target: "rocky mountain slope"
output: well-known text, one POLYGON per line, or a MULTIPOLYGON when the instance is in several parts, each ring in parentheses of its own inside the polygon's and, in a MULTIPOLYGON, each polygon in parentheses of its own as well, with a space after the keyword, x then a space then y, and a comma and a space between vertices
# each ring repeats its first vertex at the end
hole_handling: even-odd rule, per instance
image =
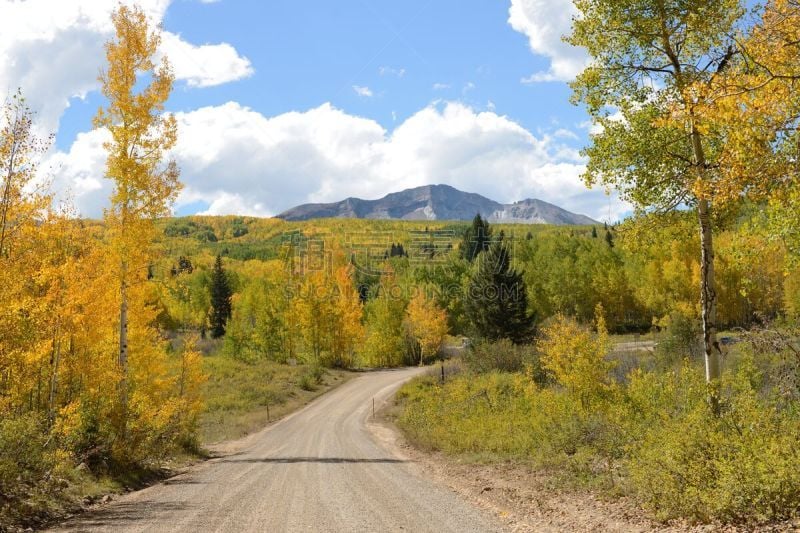
POLYGON ((409 220, 471 220, 477 212, 491 222, 510 223, 530 223, 563 225, 572 224, 579 225, 598 224, 596 221, 584 215, 572 213, 557 206, 537 199, 527 199, 511 204, 503 204, 492 200, 478 194, 464 192, 447 185, 428 185, 389 194, 379 200, 365 200, 357 198, 348 198, 339 202, 323 204, 305 204, 290 209, 278 215, 277 218, 294 221, 324 218, 402 219, 409 220))

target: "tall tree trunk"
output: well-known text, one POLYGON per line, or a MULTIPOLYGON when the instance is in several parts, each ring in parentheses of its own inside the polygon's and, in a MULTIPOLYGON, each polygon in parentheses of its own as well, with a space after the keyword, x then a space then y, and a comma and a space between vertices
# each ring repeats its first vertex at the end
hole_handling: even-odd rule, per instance
POLYGON ((61 342, 60 335, 60 316, 57 321, 53 341, 51 367, 51 375, 48 402, 48 421, 51 426, 55 420, 55 406, 58 387, 58 376, 60 361, 61 342))
POLYGON ((120 311, 119 336, 119 357, 118 362, 121 374, 119 388, 121 411, 121 434, 124 438, 127 427, 128 405, 128 311, 127 288, 127 264, 123 261, 121 267, 121 281, 120 290, 121 294, 120 311))
MULTIPOLYGON (((703 198, 698 201, 698 213, 701 249, 701 307, 706 375, 706 380, 709 385, 709 404, 715 414, 719 414, 719 404, 718 387, 721 374, 721 352, 717 338, 717 296, 715 282, 714 255, 711 216, 711 205, 708 199, 703 198)), ((693 125, 691 136, 696 165, 699 173, 706 173, 706 162, 700 134, 693 125)))
POLYGON ((714 255, 710 214, 710 206, 708 200, 701 200, 698 205, 701 245, 701 301, 706 377, 707 382, 712 385, 709 401, 715 413, 719 411, 719 399, 716 390, 716 386, 721 375, 721 352, 717 337, 717 298, 715 282, 714 255))
POLYGON ((17 147, 18 145, 16 136, 18 131, 17 126, 19 120, 17 116, 12 130, 14 137, 11 148, 2 196, 0 200, 0 257, 4 255, 8 221, 8 214, 10 209, 12 180, 14 176, 14 169, 17 147))

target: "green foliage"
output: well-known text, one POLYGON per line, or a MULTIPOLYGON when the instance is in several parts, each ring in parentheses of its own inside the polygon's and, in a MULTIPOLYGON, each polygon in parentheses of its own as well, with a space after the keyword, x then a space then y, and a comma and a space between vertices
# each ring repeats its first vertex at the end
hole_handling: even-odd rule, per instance
POLYGON ((58 489, 57 484, 48 475, 56 464, 55 455, 47 443, 47 432, 43 431, 44 421, 31 414, 20 417, 0 418, 0 524, 17 522, 31 518, 28 514, 36 505, 37 500, 47 499, 48 494, 58 489))
POLYGON ((637 437, 628 445, 630 480, 634 493, 662 518, 683 516, 701 520, 748 521, 764 522, 793 516, 800 505, 800 452, 795 444, 800 436, 800 420, 795 406, 791 409, 780 408, 775 397, 760 395, 761 379, 750 359, 737 372, 726 375, 724 410, 718 418, 712 415, 705 398, 706 390, 700 373, 689 367, 659 376, 637 375, 632 379, 629 392, 630 401, 636 408, 628 414, 622 429, 637 437))
POLYGON ((488 222, 481 217, 480 214, 476 214, 470 227, 464 233, 462 241, 459 250, 459 254, 460 258, 472 262, 483 252, 487 251, 492 241, 492 230, 488 222))
POLYGON ((702 326, 699 320, 690 312, 686 310, 676 309, 660 322, 659 326, 665 327, 664 333, 655 349, 656 355, 661 364, 670 367, 676 365, 685 358, 696 360, 702 355, 702 344, 701 340, 702 326))
POLYGON ((217 242, 217 237, 212 227, 187 219, 177 219, 168 223, 164 230, 164 234, 168 237, 191 237, 202 242, 217 242))
POLYGON ((542 384, 546 383, 547 379, 541 363, 539 354, 533 345, 515 344, 508 339, 502 339, 495 342, 480 341, 472 345, 467 349, 462 357, 468 368, 474 372, 485 373, 493 371, 510 372, 525 372, 537 383, 542 384))
POLYGON ((260 358, 267 358, 274 361, 285 363, 292 355, 291 330, 287 315, 289 301, 286 294, 286 287, 277 281, 262 278, 252 280, 247 284, 233 306, 232 315, 227 324, 225 339, 225 353, 233 357, 245 361, 253 361, 260 358))
POLYGON ((232 314, 232 307, 231 302, 232 292, 229 279, 223 267, 221 256, 217 255, 211 278, 210 291, 210 297, 211 309, 209 319, 211 330, 211 334, 213 338, 219 338, 225 335, 226 325, 232 314))
POLYGON ((451 255, 445 262, 431 266, 423 266, 414 270, 412 274, 414 283, 418 286, 430 286, 435 289, 433 295, 438 306, 447 311, 449 329, 454 334, 468 334, 470 327, 469 321, 466 316, 464 308, 465 294, 465 285, 469 278, 471 264, 467 261, 451 255))
POLYGON ((404 322, 406 307, 408 303, 404 298, 391 294, 388 289, 380 291, 378 296, 368 302, 365 308, 366 339, 359 351, 360 360, 365 366, 376 367, 395 367, 413 363, 412 354, 406 341, 404 322))
POLYGON ((298 381, 298 385, 302 390, 309 391, 315 391, 322 382, 325 371, 320 365, 311 365, 308 370, 299 377, 298 381))
POLYGON ((492 341, 507 338, 520 343, 532 336, 533 318, 529 313, 526 287, 521 273, 512 267, 509 248, 501 241, 493 244, 486 253, 482 254, 468 285, 465 303, 465 311, 475 332, 478 336, 492 341))

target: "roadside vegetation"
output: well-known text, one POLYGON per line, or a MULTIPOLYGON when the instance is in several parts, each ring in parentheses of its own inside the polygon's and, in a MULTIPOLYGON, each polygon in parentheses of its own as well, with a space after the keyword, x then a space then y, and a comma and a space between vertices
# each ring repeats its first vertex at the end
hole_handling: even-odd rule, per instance
POLYGON ((800 368, 796 352, 798 331, 780 330, 750 332, 728 355, 721 388, 721 413, 715 417, 707 400, 700 355, 672 344, 669 360, 643 351, 638 364, 623 376, 615 376, 615 368, 623 362, 609 354, 608 337, 560 316, 543 327, 541 341, 534 347, 517 347, 506 342, 478 345, 464 360, 464 369, 442 384, 437 374, 405 384, 397 396, 402 407, 397 422, 413 443, 472 461, 510 461, 549 473, 563 489, 593 489, 610 496, 630 495, 661 520, 687 518, 700 523, 714 521, 757 524, 796 517, 800 509, 800 452, 795 444, 800 436, 800 368))

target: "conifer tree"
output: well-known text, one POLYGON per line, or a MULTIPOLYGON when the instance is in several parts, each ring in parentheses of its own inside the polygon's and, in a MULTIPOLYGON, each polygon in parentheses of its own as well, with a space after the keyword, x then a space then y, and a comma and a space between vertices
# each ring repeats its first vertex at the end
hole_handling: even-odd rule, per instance
POLYGON ((210 318, 211 334, 213 338, 220 338, 225 334, 227 323, 232 314, 232 307, 231 302, 232 292, 229 280, 223 266, 221 257, 218 253, 215 263, 211 279, 210 293, 211 295, 211 307, 210 318))
POLYGON ((518 343, 528 340, 533 332, 533 317, 529 315, 526 288, 522 273, 512 267, 509 249, 502 240, 493 244, 486 253, 482 255, 468 284, 465 306, 465 311, 475 333, 480 337, 493 341, 506 338, 518 343))
POLYGON ((488 222, 482 218, 480 214, 476 214, 470 227, 466 231, 463 238, 460 249, 460 258, 473 262, 480 253, 488 250, 491 242, 491 229, 488 222))

